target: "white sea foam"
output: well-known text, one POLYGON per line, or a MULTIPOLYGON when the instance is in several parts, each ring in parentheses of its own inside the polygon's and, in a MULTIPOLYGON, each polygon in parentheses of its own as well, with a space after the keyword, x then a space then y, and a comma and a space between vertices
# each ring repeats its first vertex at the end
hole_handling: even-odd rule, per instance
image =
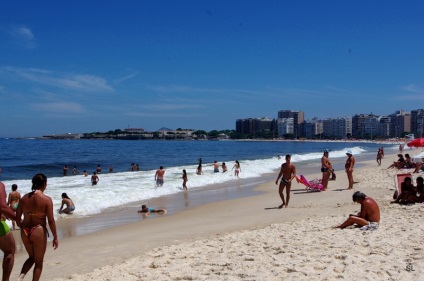
MULTIPOLYGON (((76 205, 74 216, 80 217, 97 214, 108 208, 127 204, 134 202, 143 201, 147 202, 149 199, 172 194, 182 192, 182 170, 186 169, 188 176, 188 189, 201 189, 210 184, 218 184, 237 180, 232 169, 235 162, 227 162, 228 173, 213 173, 212 163, 203 163, 203 175, 195 175, 197 165, 178 167, 165 167, 166 172, 164 178, 165 182, 163 186, 156 188, 154 178, 155 170, 106 174, 99 174, 100 182, 95 186, 91 186, 90 175, 86 177, 80 175, 61 177, 53 177, 48 179, 48 186, 45 193, 53 199, 55 209, 59 209, 61 202, 61 193, 66 192, 76 205)), ((275 158, 240 161, 241 169, 240 178, 251 178, 258 177, 264 174, 274 172, 285 162, 283 154, 280 159, 275 158)), ((292 163, 318 163, 323 153, 319 153, 292 154, 292 163)), ((22 195, 31 191, 31 180, 4 181, 8 192, 13 183, 17 184, 22 195)), ((337 151, 330 151, 330 158, 336 158, 346 157, 346 149, 337 151)), ((366 151, 360 147, 351 147, 353 154, 358 155, 366 151)))

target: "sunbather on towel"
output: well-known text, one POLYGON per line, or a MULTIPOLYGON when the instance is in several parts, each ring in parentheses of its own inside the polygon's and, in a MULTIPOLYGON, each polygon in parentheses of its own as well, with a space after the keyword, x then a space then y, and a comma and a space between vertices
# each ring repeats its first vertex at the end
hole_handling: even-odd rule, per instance
POLYGON ((375 200, 367 196, 363 193, 357 190, 352 197, 353 201, 361 205, 361 211, 356 215, 351 214, 347 220, 338 226, 335 226, 335 228, 340 228, 342 229, 355 224, 361 227, 368 226, 372 226, 372 229, 376 229, 380 221, 380 212, 379 207, 375 200))

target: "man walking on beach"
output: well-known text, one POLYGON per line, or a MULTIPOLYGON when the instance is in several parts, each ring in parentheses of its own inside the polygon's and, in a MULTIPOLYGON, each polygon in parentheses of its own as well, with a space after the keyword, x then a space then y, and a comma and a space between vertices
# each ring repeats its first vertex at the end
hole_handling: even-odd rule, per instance
POLYGON ((286 162, 281 165, 281 168, 279 174, 275 183, 278 185, 278 181, 281 176, 281 180, 279 186, 279 194, 282 201, 282 204, 279 206, 280 210, 283 206, 287 208, 289 203, 290 197, 291 182, 296 175, 296 169, 294 165, 290 163, 291 159, 291 155, 286 155, 285 158, 286 162), (284 190, 286 187, 286 195, 287 201, 285 201, 284 194, 284 190))
POLYGON ((349 184, 347 190, 353 189, 353 182, 354 184, 353 175, 353 170, 355 162, 355 160, 352 154, 352 150, 348 150, 346 154, 348 157, 345 164, 345 170, 347 174, 349 184))
POLYGON ((340 225, 334 228, 340 228, 342 229, 352 225, 356 224, 359 226, 366 228, 360 228, 364 230, 371 229, 377 229, 379 224, 380 218, 380 212, 379 207, 375 200, 367 196, 363 193, 357 190, 352 197, 353 201, 360 204, 361 208, 360 212, 356 215, 351 214, 347 220, 340 225))
POLYGON ((165 169, 164 171, 163 166, 159 166, 161 167, 156 171, 155 176, 156 186, 159 187, 157 186, 162 186, 164 182, 164 177, 165 169))
POLYGON ((3 253, 3 257, 2 268, 3 272, 2 276, 2 280, 9 280, 10 275, 14 264, 15 246, 15 242, 14 237, 10 231, 10 230, 3 218, 8 218, 16 221, 15 211, 6 204, 6 190, 4 184, 0 181, 0 214, 1 218, 0 225, 0 249, 3 253))

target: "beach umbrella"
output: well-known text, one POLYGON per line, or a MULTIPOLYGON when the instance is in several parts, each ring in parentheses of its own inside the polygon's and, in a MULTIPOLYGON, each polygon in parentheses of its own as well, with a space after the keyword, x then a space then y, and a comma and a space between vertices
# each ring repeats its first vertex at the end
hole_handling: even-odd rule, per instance
POLYGON ((421 159, 424 158, 424 152, 421 152, 421 153, 415 156, 414 155, 414 160, 417 162, 421 162, 421 159))
POLYGON ((424 147, 424 138, 418 138, 416 139, 415 139, 407 143, 407 146, 410 147, 424 147))

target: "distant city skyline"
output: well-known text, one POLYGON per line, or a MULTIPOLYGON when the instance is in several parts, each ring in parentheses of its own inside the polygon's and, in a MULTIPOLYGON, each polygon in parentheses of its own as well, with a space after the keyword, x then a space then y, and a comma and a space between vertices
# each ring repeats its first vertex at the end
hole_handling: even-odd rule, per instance
POLYGON ((424 84, 422 66, 424 55, 422 51, 424 20, 421 14, 424 4, 420 1, 354 1, 243 1, 158 1, 107 2, 94 0, 86 2, 64 1, 56 2, 6 1, 0 11, 0 137, 22 137, 66 133, 100 132, 131 127, 154 131, 161 127, 212 130, 233 130, 237 119, 263 117, 275 118, 279 110, 287 109, 305 112, 305 119, 345 117, 363 113, 368 114, 387 115, 399 110, 409 111, 421 108, 424 101, 424 84))

